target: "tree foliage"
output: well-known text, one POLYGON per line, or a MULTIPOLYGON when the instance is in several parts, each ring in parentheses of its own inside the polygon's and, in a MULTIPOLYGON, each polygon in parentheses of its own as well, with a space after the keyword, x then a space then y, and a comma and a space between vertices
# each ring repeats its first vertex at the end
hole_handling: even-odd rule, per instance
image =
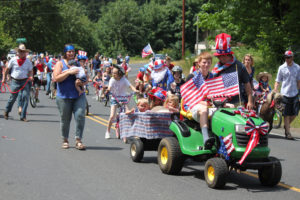
POLYGON ((290 1, 286 0, 254 0, 250 1, 228 0, 210 0, 203 4, 199 13, 200 21, 198 25, 201 29, 210 31, 212 37, 219 33, 224 32, 231 34, 234 41, 242 43, 258 49, 263 53, 265 59, 271 66, 266 66, 274 69, 274 65, 278 62, 281 61, 283 52, 287 49, 291 49, 297 51, 300 49, 299 42, 296 35, 299 35, 300 26, 298 10, 300 9, 300 2, 295 0, 290 1))

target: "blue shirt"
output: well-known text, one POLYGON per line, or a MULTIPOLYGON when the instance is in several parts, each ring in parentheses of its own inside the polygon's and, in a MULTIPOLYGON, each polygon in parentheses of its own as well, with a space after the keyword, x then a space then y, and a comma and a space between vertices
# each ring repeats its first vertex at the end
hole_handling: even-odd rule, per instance
POLYGON ((94 71, 95 70, 100 68, 101 61, 99 60, 93 59, 92 63, 94 71))
POLYGON ((295 97, 297 94, 298 96, 298 91, 297 82, 300 81, 300 69, 299 65, 293 62, 292 66, 288 66, 286 62, 284 64, 280 66, 277 74, 276 81, 276 82, 281 83, 282 81, 281 90, 281 94, 287 97, 295 97))
MULTIPOLYGON (((69 75, 64 81, 60 82, 57 83, 57 95, 59 98, 66 99, 75 99, 79 97, 79 95, 78 91, 77 91, 75 86, 76 76, 74 75, 69 75)), ((65 63, 63 59, 62 62, 63 66, 62 71, 62 72, 69 69, 65 63)), ((85 94, 84 92, 83 94, 85 94)))

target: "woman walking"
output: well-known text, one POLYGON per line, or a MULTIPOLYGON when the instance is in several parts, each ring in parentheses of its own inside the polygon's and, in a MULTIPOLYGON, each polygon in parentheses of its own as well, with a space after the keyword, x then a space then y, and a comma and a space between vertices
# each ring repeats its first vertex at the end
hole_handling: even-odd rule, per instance
MULTIPOLYGON (((75 86, 76 77, 75 75, 80 71, 77 69, 70 69, 70 67, 67 63, 75 58, 75 49, 73 45, 67 44, 64 48, 64 55, 62 60, 58 62, 55 66, 54 73, 54 78, 57 83, 57 90, 56 101, 60 114, 61 119, 60 123, 60 127, 63 140, 62 149, 69 149, 69 141, 68 141, 70 125, 72 117, 72 113, 74 113, 75 122, 76 126, 75 136, 76 142, 75 147, 79 150, 84 150, 85 146, 81 143, 85 122, 85 111, 86 101, 85 92, 80 96, 75 86)), ((88 83, 86 82, 81 84, 82 86, 88 83)))

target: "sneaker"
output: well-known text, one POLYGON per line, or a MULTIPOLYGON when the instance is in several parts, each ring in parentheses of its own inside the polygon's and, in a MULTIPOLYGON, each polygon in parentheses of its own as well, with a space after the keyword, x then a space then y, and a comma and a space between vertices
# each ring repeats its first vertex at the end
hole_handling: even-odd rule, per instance
POLYGON ((105 134, 105 139, 110 139, 110 134, 107 130, 105 134))

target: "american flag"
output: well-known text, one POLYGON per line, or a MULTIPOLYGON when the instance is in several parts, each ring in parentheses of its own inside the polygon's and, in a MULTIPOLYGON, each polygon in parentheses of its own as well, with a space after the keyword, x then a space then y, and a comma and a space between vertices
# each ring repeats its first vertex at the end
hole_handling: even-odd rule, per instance
POLYGON ((78 55, 85 56, 87 56, 87 52, 80 50, 78 51, 78 55))
POLYGON ((142 58, 146 57, 151 54, 153 54, 153 51, 149 43, 147 46, 146 45, 142 51, 142 58))
POLYGON ((221 74, 223 75, 207 80, 206 83, 208 89, 208 93, 207 97, 209 98, 214 97, 218 97, 221 95, 230 96, 234 96, 239 94, 239 86, 237 72, 235 71, 236 72, 221 74))
POLYGON ((191 109, 196 105, 205 99, 208 92, 208 90, 205 82, 202 76, 201 72, 200 72, 191 79, 180 87, 182 97, 184 101, 189 107, 191 109))
POLYGON ((235 150, 235 148, 232 142, 232 135, 231 133, 225 137, 219 136, 220 140, 220 147, 218 151, 219 154, 224 156, 226 160, 229 160, 230 159, 230 155, 233 150, 235 150))

